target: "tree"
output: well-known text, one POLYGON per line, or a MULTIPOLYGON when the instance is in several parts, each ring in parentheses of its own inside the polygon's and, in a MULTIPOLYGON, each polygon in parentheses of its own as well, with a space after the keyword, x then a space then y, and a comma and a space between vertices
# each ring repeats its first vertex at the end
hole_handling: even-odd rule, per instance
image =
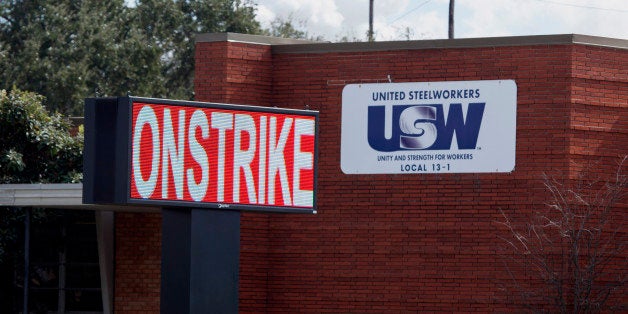
POLYGON ((522 303, 534 311, 564 313, 595 313, 606 310, 617 310, 626 304, 616 304, 625 295, 626 267, 625 247, 628 239, 625 228, 625 203, 628 185, 628 177, 625 172, 628 165, 628 155, 619 164, 617 171, 611 178, 604 180, 595 180, 589 172, 576 181, 564 181, 548 176, 544 176, 544 185, 550 196, 546 207, 533 212, 529 217, 503 213, 505 218, 498 223, 506 227, 506 234, 500 237, 505 243, 504 251, 506 269, 510 279, 505 286, 509 292, 514 293, 522 303))
POLYGON ((257 34, 262 31, 255 17, 255 5, 248 0, 140 0, 135 7, 126 7, 124 0, 103 1, 99 0, 11 0, 0 2, 0 88, 11 89, 16 86, 22 89, 34 91, 45 96, 45 105, 52 110, 73 115, 82 115, 83 100, 96 94, 116 96, 128 94, 156 97, 188 99, 193 99, 193 68, 194 34, 208 32, 236 32, 257 34))
POLYGON ((287 18, 276 17, 270 24, 270 29, 265 30, 265 35, 269 36, 285 38, 300 39, 307 39, 307 33, 299 28, 306 22, 301 21, 297 22, 300 25, 295 25, 294 17, 291 13, 287 18))
MULTIPOLYGON (((37 182, 54 183, 79 182, 82 177, 82 158, 83 138, 80 127, 75 135, 71 134, 71 123, 59 114, 49 114, 43 106, 44 98, 37 94, 14 89, 9 93, 5 90, 0 90, 0 161, 0 183, 33 183, 37 182)), ((19 244, 22 231, 25 213, 21 208, 12 208, 0 207, 0 268, 0 301, 0 311, 10 310, 16 304, 11 305, 14 298, 14 272, 18 270, 23 250, 19 244)), ((61 212, 41 209, 33 211, 32 221, 36 223, 56 221, 60 218, 61 212)))
POLYGON ((125 16, 127 11, 123 0, 106 1, 90 0, 76 1, 15 0, 2 3, 0 23, 0 41, 5 45, 5 54, 10 57, 0 59, 0 88, 10 89, 14 86, 27 90, 35 91, 45 96, 45 105, 54 110, 68 114, 81 115, 84 98, 91 96, 98 90, 104 93, 119 94, 128 90, 147 89, 160 85, 147 80, 147 76, 155 73, 159 58, 128 24, 125 16), (143 81, 149 86, 142 86, 143 81))
POLYGON ((293 14, 291 12, 286 18, 282 17, 277 17, 270 23, 270 28, 263 30, 262 34, 268 36, 278 37, 282 38, 301 39, 313 41, 325 41, 325 37, 318 35, 312 35, 305 30, 307 27, 307 21, 300 19, 295 19, 293 14))
POLYGON ((160 62, 160 74, 163 79, 163 90, 149 94, 154 97, 185 99, 193 100, 194 42, 194 35, 199 33, 218 32, 234 32, 252 34, 260 34, 262 30, 259 24, 255 19, 255 5, 248 0, 140 0, 132 12, 130 18, 137 29, 142 30, 145 40, 156 49, 160 62))
MULTIPOLYGON (((11 183, 60 183, 79 182, 82 178, 82 159, 83 137, 81 132, 75 135, 70 134, 70 123, 59 114, 49 114, 42 105, 43 97, 37 94, 15 89, 8 94, 6 90, 0 90, 0 157, 0 184, 11 183)), ((21 209, 9 208, 0 208, 0 256, 0 262, 2 262, 16 238, 16 224, 22 223, 23 215, 21 209)), ((33 218, 40 219, 47 215, 43 212, 33 218)))

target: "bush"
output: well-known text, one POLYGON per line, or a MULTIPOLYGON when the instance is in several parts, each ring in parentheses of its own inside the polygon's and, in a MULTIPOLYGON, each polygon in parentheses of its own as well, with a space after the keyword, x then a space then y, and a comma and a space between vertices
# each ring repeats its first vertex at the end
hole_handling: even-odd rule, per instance
POLYGON ((37 94, 15 89, 9 93, 5 90, 0 90, 0 155, 0 183, 60 183, 79 182, 82 178, 82 159, 83 137, 80 131, 74 136, 70 134, 71 126, 69 121, 57 113, 50 115, 42 104, 44 98, 37 94))

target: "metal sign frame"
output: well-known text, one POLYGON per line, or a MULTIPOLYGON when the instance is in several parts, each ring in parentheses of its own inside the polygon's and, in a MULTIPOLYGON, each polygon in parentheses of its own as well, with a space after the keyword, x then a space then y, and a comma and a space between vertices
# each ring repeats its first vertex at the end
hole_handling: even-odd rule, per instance
POLYGON ((85 100, 85 130, 83 203, 157 206, 170 207, 189 207, 217 209, 295 213, 316 213, 316 202, 318 167, 318 133, 319 123, 317 111, 212 103, 126 96, 113 98, 90 98, 85 100), (302 116, 306 119, 314 121, 314 144, 311 170, 313 174, 311 207, 306 206, 250 204, 231 202, 214 202, 182 200, 139 198, 131 196, 133 124, 133 108, 135 104, 162 105, 208 110, 259 113, 274 115, 302 116))

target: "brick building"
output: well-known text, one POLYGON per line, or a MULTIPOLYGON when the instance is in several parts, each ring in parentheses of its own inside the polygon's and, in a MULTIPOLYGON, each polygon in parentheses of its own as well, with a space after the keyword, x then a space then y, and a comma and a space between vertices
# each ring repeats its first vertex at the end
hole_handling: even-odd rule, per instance
MULTIPOLYGON (((542 183, 542 173, 554 173, 576 180, 585 170, 606 178, 617 169, 617 162, 628 153, 628 41, 578 35, 562 35, 366 43, 315 43, 239 34, 200 34, 196 40, 195 93, 198 101, 318 110, 320 114, 317 215, 242 213, 241 226, 239 310, 243 313, 410 313, 432 311, 461 312, 499 312, 521 309, 523 305, 502 287, 510 278, 503 266, 500 248, 505 244, 497 237, 507 231, 497 222, 503 219, 501 211, 517 216, 545 206, 549 196, 542 183), (515 80, 517 87, 516 166, 511 173, 346 175, 340 169, 341 100, 344 85, 360 83, 470 81, 480 80, 515 80)), ((109 271, 114 286, 112 300, 115 313, 158 313, 160 298, 161 216, 157 209, 142 212, 116 211, 115 216, 113 271, 109 271)), ((623 286, 615 296, 621 300, 627 293, 623 286)), ((624 213, 628 205, 624 202, 615 210, 624 213)), ((616 265, 625 278, 624 262, 616 265)), ((615 223, 626 225, 623 217, 615 223)))
MULTIPOLYGON (((286 215, 245 213, 242 218, 240 289, 240 312, 347 312, 362 313, 444 311, 498 311, 514 308, 500 294, 500 280, 506 277, 498 254, 500 209, 518 212, 541 206, 548 199, 541 182, 542 172, 558 171, 574 178, 592 161, 596 162, 596 171, 610 172, 618 158, 628 153, 628 41, 573 35, 367 43, 305 43, 238 34, 206 34, 197 36, 195 86, 197 100, 216 102, 303 109, 307 107, 320 111, 320 144, 317 215, 286 215), (339 167, 341 96, 344 84, 386 82, 390 78, 393 82, 513 79, 518 87, 516 165, 513 173, 487 174, 363 175, 344 175, 339 167)), ((160 214, 118 213, 116 217, 116 252, 115 309, 122 313, 155 312, 159 307, 159 272, 160 214)))

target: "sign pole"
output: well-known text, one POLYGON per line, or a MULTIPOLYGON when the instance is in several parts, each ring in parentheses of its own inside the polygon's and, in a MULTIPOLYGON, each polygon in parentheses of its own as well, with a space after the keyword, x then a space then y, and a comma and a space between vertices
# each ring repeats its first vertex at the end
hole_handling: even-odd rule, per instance
POLYGON ((161 272, 160 313, 174 313, 179 310, 182 313, 190 313, 189 303, 190 295, 189 285, 190 277, 190 239, 191 235, 190 230, 190 209, 178 209, 164 208, 162 211, 162 239, 161 272))
POLYGON ((163 208, 162 235, 162 271, 161 294, 161 313, 238 313, 238 283, 240 232, 240 211, 209 210, 196 208, 189 209, 175 208, 163 208))

